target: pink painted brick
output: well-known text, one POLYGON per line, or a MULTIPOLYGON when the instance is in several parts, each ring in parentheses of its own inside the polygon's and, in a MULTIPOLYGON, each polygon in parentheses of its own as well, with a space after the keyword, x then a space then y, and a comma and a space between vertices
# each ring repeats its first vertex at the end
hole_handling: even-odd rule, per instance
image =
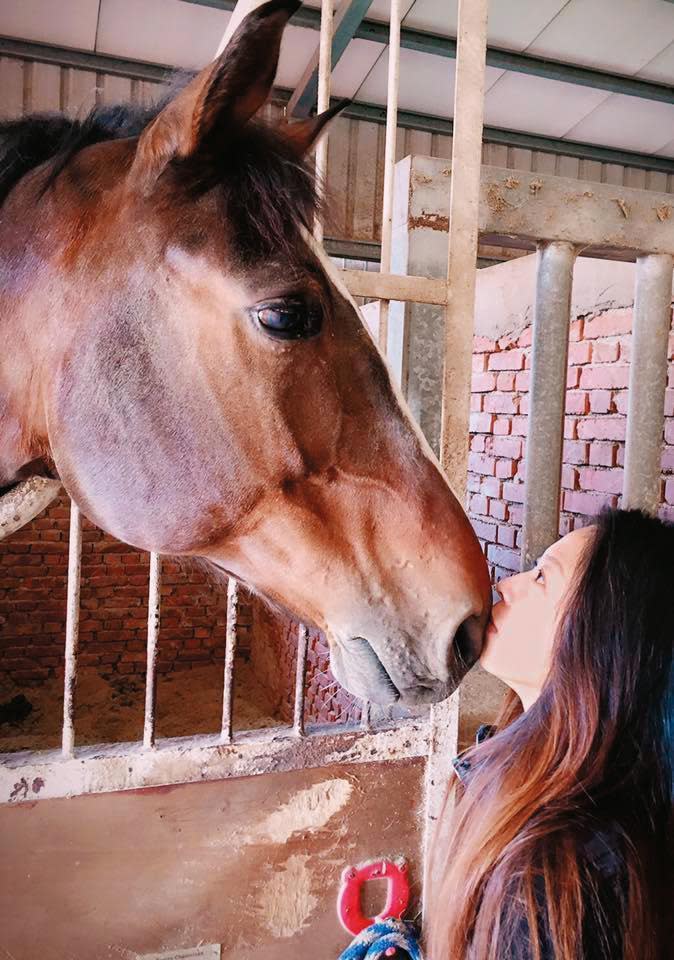
POLYGON ((620 353, 620 345, 618 341, 612 341, 608 342, 596 341, 592 347, 592 362, 597 364, 608 363, 613 363, 617 361, 620 353))
POLYGON ((492 437, 489 448, 491 453, 495 456, 500 457, 509 457, 515 459, 521 458, 522 452, 522 439, 511 437, 492 437))
POLYGON ((578 470, 567 464, 562 465, 562 473, 561 477, 562 487, 566 489, 574 490, 578 488, 578 470))
POLYGON ((630 369, 628 365, 613 364, 598 366, 590 366, 582 368, 580 379, 580 387, 587 389, 623 389, 628 386, 630 369))
POLYGON ((480 373, 485 372, 487 363, 487 358, 485 354, 481 353, 473 353, 472 360, 472 371, 475 373, 480 373))
POLYGON ((668 359, 674 359, 674 333, 669 335, 668 346, 668 359))
POLYGON ((488 476, 486 477, 482 477, 480 488, 480 493, 491 498, 500 498, 502 491, 502 485, 500 480, 495 477, 488 476))
POLYGON ((524 361, 525 355, 523 350, 519 348, 507 350, 494 354, 489 358, 488 365, 488 370, 510 370, 517 371, 524 368, 524 361))
POLYGON ((569 390, 566 395, 566 414, 585 415, 589 410, 589 401, 587 392, 569 390))
POLYGON ((669 504, 674 505, 674 478, 666 479, 665 486, 665 493, 664 497, 665 501, 669 504))
POLYGON ((473 518, 471 521, 473 528, 478 538, 489 543, 496 543, 497 539, 497 524, 473 518))
POLYGON ((516 393, 492 393, 484 397, 484 410, 491 413, 510 414, 517 414, 519 407, 519 399, 516 393))
POLYGON ((581 342, 569 343, 569 363, 574 365, 579 364, 585 364, 590 362, 592 347, 591 343, 586 341, 579 341, 581 342))
POLYGON ((530 409, 530 398, 528 393, 520 398, 519 405, 519 413, 523 415, 528 416, 530 409))
POLYGON ((613 392, 612 403, 616 412, 623 415, 627 415, 629 398, 629 390, 623 390, 613 392))
POLYGON ((493 476, 495 473, 496 459, 487 455, 476 453, 469 453, 468 462, 468 469, 476 473, 486 475, 493 476))
POLYGON ((578 438, 578 421, 574 418, 566 417, 564 427, 564 439, 570 440, 574 440, 578 438))
POLYGON ((511 434, 512 420, 508 418, 499 417, 495 419, 493 426, 493 434, 496 436, 505 436, 511 434))
POLYGON ((674 445, 674 420, 671 420, 666 423, 665 428, 665 439, 666 443, 674 445))
POLYGON ((497 526, 497 541, 499 544, 512 549, 515 548, 516 544, 518 530, 514 527, 508 526, 497 526))
POLYGON ((576 342, 582 340, 584 333, 584 318, 580 318, 570 323, 570 342, 576 342))
POLYGON ((629 363, 631 359, 632 349, 632 343, 631 338, 620 340, 620 351, 619 358, 622 363, 629 363))
POLYGON ((525 491, 525 485, 522 483, 505 483, 503 487, 503 499, 509 502, 520 503, 524 503, 525 491))
POLYGON ((530 389, 531 374, 530 370, 518 371, 515 378, 515 387, 517 391, 527 393, 530 389))
POLYGON ((515 473, 515 465, 513 459, 500 459, 496 461, 496 477, 502 479, 512 479, 515 473))
POLYGON ((674 522, 674 507, 665 505, 661 506, 658 514, 661 519, 670 522, 674 522))
POLYGON ((478 413, 482 411, 483 405, 483 394, 476 393, 471 395, 470 404, 470 413, 478 413))
POLYGON ((610 417, 587 417, 578 422, 578 438, 590 440, 617 440, 624 441, 626 430, 626 422, 624 417, 610 417))
POLYGON ((512 371, 503 371, 498 373, 496 380, 496 389, 500 391, 514 391, 515 387, 516 376, 519 375, 512 371))
POLYGON ((495 519, 501 521, 505 521, 508 519, 509 509, 506 503, 499 499, 500 500, 490 500, 489 507, 489 515, 495 519))
POLYGON ((479 336, 475 336, 473 340, 473 353, 492 353, 496 348, 496 342, 485 337, 479 336))
POLYGON ((493 391, 496 387, 496 376, 492 373, 481 373, 473 375, 471 383, 472 392, 477 393, 481 392, 483 393, 493 391))
POLYGON ((624 443, 617 445, 616 456, 616 465, 624 467, 625 453, 625 444, 624 443))
POLYGON ((560 536, 564 536, 571 532, 575 529, 575 518, 571 515, 566 515, 562 514, 560 517, 560 523, 559 530, 560 536))
POLYGON ((520 570, 520 557, 519 552, 500 545, 490 545, 487 552, 488 561, 506 570, 515 572, 520 570))
POLYGON ((665 393, 665 416, 669 417, 674 416, 674 389, 667 389, 665 393))
POLYGON ((674 472, 674 448, 670 447, 664 447, 662 455, 662 469, 667 472, 674 472))
POLYGON ((589 410, 591 413, 602 414, 611 412, 612 404, 612 395, 610 390, 591 390, 588 395, 589 399, 589 410))
POLYGON ((485 452, 487 444, 487 436, 483 434, 476 434, 471 437, 470 444, 470 450, 474 452, 483 453, 485 452))
POLYGON ((589 446, 586 442, 579 441, 565 440, 563 448, 563 458, 567 463, 578 464, 587 464, 588 460, 589 446))
POLYGON ((471 496, 469 503, 469 509, 472 514, 476 514, 482 516, 488 516, 488 507, 489 503, 487 498, 478 494, 475 494, 471 496))
POLYGON ((476 493, 480 492, 481 488, 481 478, 479 475, 468 473, 467 485, 467 489, 469 493, 476 493))
POLYGON ((524 508, 521 504, 512 503, 509 508, 509 522, 520 527, 523 523, 524 515, 524 508))
POLYGON ((621 468, 605 469, 582 468, 579 472, 579 477, 580 487, 585 490, 603 493, 608 493, 621 494, 623 485, 623 471, 621 468))
POLYGON ((599 441, 591 444, 589 462, 593 466, 613 467, 616 462, 616 444, 609 442, 603 442, 599 441))
POLYGON ((592 492, 570 491, 565 491, 563 495, 563 509, 568 512, 588 516, 594 516, 606 505, 615 506, 617 498, 612 495, 592 492))
POLYGON ((511 418, 511 434, 515 436, 523 437, 527 435, 528 429, 528 418, 524 416, 519 416, 511 418))
POLYGON ((583 338, 588 339, 615 336, 631 332, 632 326, 632 309, 610 310, 602 313, 592 319, 585 319, 583 338))
POLYGON ((576 389, 580 385, 581 371, 584 368, 578 367, 569 367, 567 371, 567 381, 566 385, 568 390, 576 389))
POLYGON ((518 347, 530 347, 532 343, 533 337, 533 329, 532 325, 527 326, 519 336, 517 341, 518 347))
POLYGON ((471 433, 491 433, 494 420, 492 413, 473 413, 470 417, 470 429, 471 433))

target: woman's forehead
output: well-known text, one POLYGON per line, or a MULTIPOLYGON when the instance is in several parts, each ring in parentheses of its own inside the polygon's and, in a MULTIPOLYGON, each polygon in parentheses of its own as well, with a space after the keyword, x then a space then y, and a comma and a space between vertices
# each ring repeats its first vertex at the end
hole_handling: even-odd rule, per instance
POLYGON ((565 572, 573 572, 586 546, 594 537, 596 528, 591 525, 573 531, 554 543, 546 550, 541 559, 551 559, 561 566, 565 572))

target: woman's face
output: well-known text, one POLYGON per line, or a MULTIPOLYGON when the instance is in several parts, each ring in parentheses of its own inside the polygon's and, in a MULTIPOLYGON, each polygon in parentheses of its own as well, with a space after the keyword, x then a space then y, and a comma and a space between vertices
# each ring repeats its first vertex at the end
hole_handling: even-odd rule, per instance
POLYGON ((491 622, 488 626, 481 661, 483 668, 503 681, 519 695, 526 710, 537 697, 549 672, 555 635, 567 591, 573 580, 585 548, 594 534, 594 527, 585 527, 567 535, 548 548, 532 570, 500 581, 496 589, 503 599, 493 606, 491 622))

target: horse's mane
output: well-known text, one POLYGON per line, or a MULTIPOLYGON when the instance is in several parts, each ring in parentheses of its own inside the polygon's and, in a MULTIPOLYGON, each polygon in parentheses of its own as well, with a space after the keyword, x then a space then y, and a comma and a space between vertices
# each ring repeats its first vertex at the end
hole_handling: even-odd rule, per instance
MULTIPOLYGON (((231 224, 239 253, 247 259, 267 257, 281 250, 291 258, 298 248, 298 229, 310 226, 319 204, 314 175, 308 164, 299 159, 278 128, 254 120, 237 131, 219 131, 217 140, 208 151, 189 161, 174 161, 169 169, 195 197, 221 185, 221 206, 223 214, 231 224)), ((95 106, 84 119, 72 119, 57 113, 32 114, 19 119, 0 121, 0 206, 4 203, 9 193, 25 175, 47 161, 55 160, 44 188, 49 189, 73 158, 84 148, 101 142, 138 136, 182 84, 180 79, 162 101, 150 107, 127 103, 111 106, 95 106)))

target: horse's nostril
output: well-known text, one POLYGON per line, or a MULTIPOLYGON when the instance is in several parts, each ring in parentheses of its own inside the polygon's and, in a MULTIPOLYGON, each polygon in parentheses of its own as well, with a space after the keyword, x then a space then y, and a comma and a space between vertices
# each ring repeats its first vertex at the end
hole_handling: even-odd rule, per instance
POLYGON ((475 615, 469 615, 459 626, 456 632, 452 646, 454 654, 459 662, 465 666, 466 670, 472 667, 480 655, 483 641, 483 632, 480 622, 480 618, 475 615))

